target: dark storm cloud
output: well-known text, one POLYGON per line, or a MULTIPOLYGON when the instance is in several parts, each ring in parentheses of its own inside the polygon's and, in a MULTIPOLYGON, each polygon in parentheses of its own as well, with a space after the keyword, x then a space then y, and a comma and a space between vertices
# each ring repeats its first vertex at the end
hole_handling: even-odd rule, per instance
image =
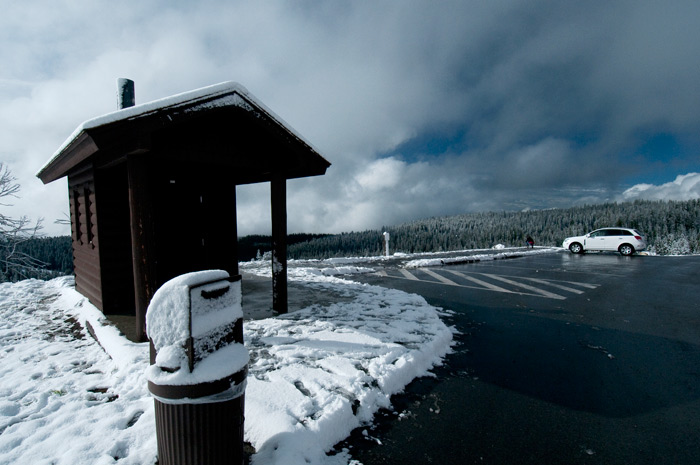
MULTIPOLYGON (((239 81, 309 140, 334 164, 325 177, 290 182, 290 231, 335 231, 368 228, 419 217, 489 209, 540 208, 615 199, 627 188, 659 171, 674 169, 673 176, 700 170, 698 155, 700 147, 700 75, 699 2, 605 1, 490 1, 226 2, 214 0, 201 2, 124 2, 117 8, 109 2, 14 2, 0 21, 2 38, 0 84, 0 135, 2 160, 8 162, 24 186, 19 208, 53 219, 67 210, 62 186, 45 188, 32 175, 81 121, 114 110, 114 77, 127 76, 136 80, 138 103, 226 80, 239 81), (671 153, 653 140, 673 142, 678 149, 671 153)), ((239 227, 242 233, 267 229, 268 194, 262 185, 239 190, 239 227)), ((671 197, 674 189, 655 190, 671 197)))

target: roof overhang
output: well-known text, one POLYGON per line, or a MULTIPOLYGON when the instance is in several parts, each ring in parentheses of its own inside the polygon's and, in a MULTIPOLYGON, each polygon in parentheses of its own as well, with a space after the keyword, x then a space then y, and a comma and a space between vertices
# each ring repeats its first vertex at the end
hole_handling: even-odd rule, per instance
POLYGON ((287 179, 318 175, 322 175, 330 165, 304 138, 253 96, 242 86, 234 82, 227 82, 116 111, 87 121, 80 125, 36 175, 46 184, 65 176, 89 162, 102 166, 108 166, 131 155, 163 157, 174 162, 204 163, 235 168, 236 182, 241 184, 268 181, 277 176, 283 176, 287 179))

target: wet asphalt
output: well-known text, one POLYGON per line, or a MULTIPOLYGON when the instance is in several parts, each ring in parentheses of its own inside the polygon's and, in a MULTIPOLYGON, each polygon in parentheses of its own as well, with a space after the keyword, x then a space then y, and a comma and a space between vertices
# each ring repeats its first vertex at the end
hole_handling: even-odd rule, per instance
POLYGON ((452 311, 445 321, 456 329, 454 350, 434 372, 435 376, 418 379, 392 399, 394 410, 379 413, 375 427, 360 428, 338 448, 349 448, 353 457, 365 465, 380 464, 689 464, 700 464, 700 257, 622 257, 617 254, 587 254, 579 256, 566 252, 513 259, 402 271, 388 264, 379 274, 355 276, 351 279, 420 294, 431 304, 452 311))

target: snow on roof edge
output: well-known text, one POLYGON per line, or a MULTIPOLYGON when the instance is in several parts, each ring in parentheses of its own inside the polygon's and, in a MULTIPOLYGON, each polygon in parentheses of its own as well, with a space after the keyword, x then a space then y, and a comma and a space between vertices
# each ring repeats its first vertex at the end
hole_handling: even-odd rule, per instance
POLYGON ((161 109, 178 106, 204 99, 232 93, 236 93, 259 109, 318 154, 321 154, 314 146, 285 121, 254 96, 240 83, 233 81, 225 81, 220 83, 181 93, 118 110, 87 120, 80 124, 36 174, 37 177, 56 160, 63 151, 68 147, 86 130, 120 121, 142 116, 161 109))

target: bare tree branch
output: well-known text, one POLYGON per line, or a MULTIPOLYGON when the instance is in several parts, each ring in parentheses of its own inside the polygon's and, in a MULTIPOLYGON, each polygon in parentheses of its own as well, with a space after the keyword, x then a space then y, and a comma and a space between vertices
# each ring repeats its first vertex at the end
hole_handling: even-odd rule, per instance
MULTIPOLYGON (((12 196, 16 197, 16 193, 19 191, 20 187, 16 182, 16 178, 12 175, 7 166, 0 162, 0 199, 8 196, 12 196)), ((4 204, 0 203, 0 205, 9 206, 8 204, 4 204)))
MULTIPOLYGON (((14 218, 0 211, 0 272, 5 278, 11 275, 15 275, 27 278, 32 272, 36 272, 45 267, 44 263, 18 250, 19 244, 38 236, 42 226, 42 219, 33 222, 26 216, 14 218)), ((9 197, 17 197, 20 187, 6 165, 0 162, 0 200, 9 197)), ((13 204, 0 202, 0 206, 7 207, 13 204)))

